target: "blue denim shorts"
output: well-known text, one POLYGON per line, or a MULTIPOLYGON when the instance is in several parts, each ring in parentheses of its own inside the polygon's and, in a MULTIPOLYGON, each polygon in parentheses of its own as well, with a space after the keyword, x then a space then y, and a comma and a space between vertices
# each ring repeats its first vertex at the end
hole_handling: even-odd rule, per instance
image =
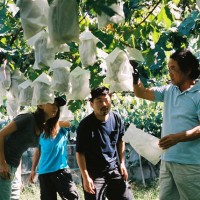
POLYGON ((11 187, 13 178, 14 180, 15 173, 17 169, 16 167, 11 167, 13 166, 7 165, 9 166, 10 178, 9 180, 6 180, 0 177, 0 200, 10 200, 11 192, 11 187))

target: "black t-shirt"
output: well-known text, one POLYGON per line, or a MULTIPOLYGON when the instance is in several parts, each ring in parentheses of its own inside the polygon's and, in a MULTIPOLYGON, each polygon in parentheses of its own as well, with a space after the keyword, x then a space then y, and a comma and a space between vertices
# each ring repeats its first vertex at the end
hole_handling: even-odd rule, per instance
POLYGON ((101 171, 113 169, 117 166, 117 162, 118 158, 116 145, 118 141, 122 140, 122 135, 123 137, 125 131, 123 121, 122 123, 121 117, 117 113, 110 111, 108 120, 103 122, 98 120, 93 113, 89 115, 81 121, 77 129, 76 151, 85 154, 87 169, 92 170, 103 172, 101 171))
POLYGON ((30 147, 37 147, 39 142, 39 136, 36 135, 36 124, 34 116, 32 113, 24 113, 26 114, 21 114, 14 118, 14 122, 15 122, 17 127, 17 131, 6 137, 4 146, 5 158, 7 163, 15 167, 17 167, 19 164, 22 154, 30 147))

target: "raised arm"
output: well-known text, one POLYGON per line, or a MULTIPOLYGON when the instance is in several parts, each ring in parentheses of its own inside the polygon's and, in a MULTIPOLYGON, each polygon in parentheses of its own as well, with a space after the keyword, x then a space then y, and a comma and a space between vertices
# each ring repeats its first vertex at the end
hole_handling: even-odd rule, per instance
POLYGON ((139 81, 138 84, 133 84, 133 88, 135 96, 140 98, 152 101, 154 101, 155 97, 154 96, 154 92, 150 89, 152 88, 144 88, 143 84, 141 84, 143 83, 139 81))
POLYGON ((146 99, 152 101, 153 101, 155 97, 154 98, 154 93, 152 89, 150 88, 145 88, 139 78, 139 73, 137 67, 137 63, 135 61, 131 60, 130 63, 133 67, 133 75, 132 73, 133 79, 133 89, 135 96, 141 98, 146 99))
POLYGON ((70 125, 70 121, 59 121, 59 126, 62 127, 69 128, 71 124, 70 125))

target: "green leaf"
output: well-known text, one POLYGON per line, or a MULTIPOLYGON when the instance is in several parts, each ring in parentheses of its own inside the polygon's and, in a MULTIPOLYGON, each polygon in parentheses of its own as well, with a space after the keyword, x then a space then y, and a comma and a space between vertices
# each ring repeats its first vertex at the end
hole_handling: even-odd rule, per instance
POLYGON ((166 29, 169 29, 171 27, 172 21, 172 16, 170 11, 168 7, 166 7, 168 6, 164 7, 163 18, 163 22, 165 25, 166 29))
POLYGON ((82 102, 83 101, 79 100, 74 101, 76 100, 70 100, 68 103, 68 108, 73 112, 74 112, 81 108, 82 106, 82 102))
POLYGON ((177 6, 179 4, 180 0, 173 0, 173 4, 174 2, 177 6))
POLYGON ((160 32, 158 32, 155 28, 154 30, 151 35, 152 35, 152 38, 155 44, 158 42, 160 36, 160 32))
POLYGON ((186 36, 190 33, 190 30, 194 28, 195 24, 194 19, 190 17, 188 18, 186 19, 188 20, 186 20, 182 23, 181 24, 178 28, 178 32, 183 35, 187 35, 186 36))
POLYGON ((100 10, 106 14, 107 15, 111 17, 112 16, 116 14, 116 12, 111 8, 105 5, 101 5, 100 7, 99 5, 100 10))
POLYGON ((106 48, 110 48, 109 47, 113 41, 114 37, 112 34, 108 34, 99 30, 98 30, 93 33, 93 34, 103 42, 106 46, 106 48))
POLYGON ((6 44, 7 41, 5 37, 4 38, 0 38, 2 39, 0 40, 2 44, 6 44))
POLYGON ((193 11, 179 26, 178 28, 178 32, 182 35, 184 35, 188 36, 190 32, 195 26, 195 24, 197 19, 198 13, 199 15, 198 11, 193 11))
POLYGON ((171 13, 168 7, 167 6, 163 6, 161 9, 161 10, 157 17, 158 21, 159 22, 157 23, 162 22, 164 26, 165 26, 167 30, 169 29, 172 23, 173 18, 171 13))

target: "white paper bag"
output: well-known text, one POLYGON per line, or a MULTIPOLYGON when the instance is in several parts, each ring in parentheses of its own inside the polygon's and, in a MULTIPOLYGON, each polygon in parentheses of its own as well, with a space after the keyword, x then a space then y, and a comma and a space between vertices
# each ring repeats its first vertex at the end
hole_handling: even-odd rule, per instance
POLYGON ((7 101, 6 99, 6 107, 7 115, 10 117, 14 117, 18 115, 19 113, 19 109, 18 100, 14 97, 13 96, 10 92, 7 92, 6 97, 7 101))
POLYGON ((61 107, 60 108, 60 116, 59 121, 69 121, 74 120, 74 115, 71 111, 71 110, 68 109, 68 106, 63 106, 61 107))
POLYGON ((33 95, 31 104, 34 106, 39 105, 45 104, 48 103, 54 103, 54 92, 50 89, 51 83, 51 77, 46 74, 43 72, 38 78, 34 80, 32 86, 33 84, 33 95))
POLYGON ((87 29, 88 30, 86 30, 80 34, 80 40, 79 51, 81 62, 83 66, 92 66, 94 65, 96 61, 97 51, 96 45, 100 40, 97 38, 87 29))
POLYGON ((143 56, 141 52, 141 51, 138 50, 134 48, 126 47, 127 53, 129 60, 134 60, 144 62, 145 61, 143 56))
POLYGON ((18 84, 19 91, 20 89, 19 100, 19 105, 24 106, 31 106, 32 99, 33 93, 33 88, 31 87, 32 83, 30 80, 27 80, 25 81, 19 85, 18 84))
POLYGON ((23 73, 22 73, 18 70, 16 69, 11 75, 11 85, 9 90, 13 97, 17 99, 19 99, 19 95, 20 91, 18 87, 19 85, 20 84, 25 81, 25 77, 23 73))
POLYGON ((69 82, 70 68, 72 64, 72 63, 66 60, 58 59, 56 59, 53 63, 50 69, 50 71, 53 71, 52 81, 51 85, 51 89, 58 92, 65 92, 69 91, 69 82))
POLYGON ((0 83, 3 89, 4 88, 6 90, 8 90, 10 88, 11 84, 11 74, 10 70, 6 65, 4 68, 3 64, 0 68, 0 83))
POLYGON ((123 2, 120 0, 117 1, 117 2, 109 6, 107 6, 115 12, 116 13, 112 16, 109 16, 105 13, 103 12, 99 15, 97 15, 98 23, 98 27, 99 29, 105 26, 110 23, 114 23, 117 24, 123 22, 124 22, 125 18, 124 12, 123 9, 123 2))
POLYGON ((144 132, 140 129, 137 128, 132 124, 131 123, 125 134, 123 137, 123 141, 129 143, 134 148, 136 152, 145 158, 153 164, 155 165, 156 164, 159 162, 161 154, 165 151, 159 147, 158 142, 159 144, 159 139, 154 136, 144 132))
POLYGON ((108 84, 110 84, 110 92, 123 91, 132 91, 132 81, 133 83, 132 76, 132 72, 133 70, 131 65, 130 64, 127 54, 122 50, 117 47, 106 57, 107 71, 106 78, 105 76, 104 82, 108 84))
POLYGON ((89 82, 90 76, 90 71, 82 69, 83 68, 77 67, 72 71, 71 71, 69 79, 70 87, 70 89, 66 94, 67 99, 74 100, 83 100, 89 96, 90 92, 89 82))
POLYGON ((79 42, 79 34, 78 9, 78 5, 76 0, 54 0, 51 4, 50 6, 48 20, 48 24, 49 36, 50 36, 49 40, 50 46, 52 45, 56 45, 74 41, 75 42, 79 42))
POLYGON ((20 9, 20 16, 24 34, 24 38, 27 39, 28 39, 33 36, 46 27, 47 27, 48 14, 49 8, 48 1, 46 0, 17 0, 16 3, 16 4, 20 9))

